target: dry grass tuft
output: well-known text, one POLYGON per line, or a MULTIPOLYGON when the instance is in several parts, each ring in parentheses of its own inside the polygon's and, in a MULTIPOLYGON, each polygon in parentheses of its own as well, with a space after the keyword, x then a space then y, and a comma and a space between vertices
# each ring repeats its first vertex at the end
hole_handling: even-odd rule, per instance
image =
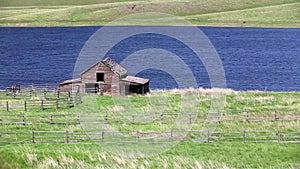
POLYGON ((215 88, 206 89, 202 88, 188 88, 186 89, 174 89, 170 90, 171 95, 172 94, 181 95, 188 95, 193 94, 204 95, 221 94, 231 94, 235 93, 234 94, 238 93, 238 92, 231 89, 215 88))
POLYGON ((125 108, 122 106, 115 106, 113 107, 108 109, 109 112, 121 112, 125 111, 125 108))
POLYGON ((38 163, 37 168, 42 169, 57 168, 59 167, 59 165, 57 161, 52 158, 47 158, 42 161, 38 163))
POLYGON ((247 97, 238 95, 237 97, 237 101, 243 102, 254 103, 258 103, 262 104, 267 103, 270 101, 274 101, 276 98, 273 96, 263 96, 251 97, 247 97))
POLYGON ((29 152, 25 154, 26 157, 29 164, 32 166, 39 161, 37 159, 37 154, 34 152, 29 152))

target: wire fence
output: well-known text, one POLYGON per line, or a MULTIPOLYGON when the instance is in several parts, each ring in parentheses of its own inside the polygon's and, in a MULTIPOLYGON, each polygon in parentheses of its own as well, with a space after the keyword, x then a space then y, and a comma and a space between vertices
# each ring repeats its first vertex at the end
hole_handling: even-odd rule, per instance
POLYGON ((209 143, 218 142, 245 143, 256 142, 254 143, 263 142, 294 143, 300 143, 300 131, 291 131, 269 130, 248 130, 233 132, 216 132, 208 130, 199 130, 181 131, 169 130, 171 131, 159 132, 122 131, 118 132, 114 131, 84 132, 56 131, 42 131, 20 132, 0 132, 0 143, 9 144, 34 143, 92 143, 96 141, 104 143, 120 143, 129 142, 133 143, 137 142, 142 143, 156 143, 160 142, 183 141, 205 142, 209 143))
MULTIPOLYGON (((204 115, 192 113, 171 113, 149 114, 83 114, 24 114, 26 113, 18 114, 0 114, 0 124, 15 124, 26 125, 39 124, 37 125, 46 124, 66 124, 79 125, 83 123, 87 124, 90 123, 98 124, 96 123, 119 124, 160 124, 178 122, 190 124, 195 123, 213 122, 217 123, 230 122, 248 122, 277 121, 287 121, 300 120, 300 114, 292 114, 278 113, 278 111, 271 112, 269 113, 259 114, 252 112, 253 113, 246 111, 239 114, 225 115, 221 113, 211 113, 207 115, 204 115)), ((45 106, 40 106, 45 108, 45 106)))

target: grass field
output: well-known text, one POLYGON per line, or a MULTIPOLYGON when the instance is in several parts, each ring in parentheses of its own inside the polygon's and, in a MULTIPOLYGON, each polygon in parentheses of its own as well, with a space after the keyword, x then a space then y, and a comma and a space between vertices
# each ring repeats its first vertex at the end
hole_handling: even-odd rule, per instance
POLYGON ((6 145, 1 150, 1 168, 165 168, 193 168, 197 169, 202 168, 261 168, 299 168, 299 144, 258 143, 238 144, 217 144, 211 143, 207 144, 191 143, 181 143, 165 153, 152 157, 141 159, 130 159, 113 155, 113 154, 101 151, 101 147, 96 145, 74 144, 57 144, 54 143, 50 144, 20 145, 6 145))
MULTIPOLYGON (((110 1, 106 0, 70 1, 39 1, 27 0, 23 1, 11 0, 2 0, 0 6, 0 26, 68 26, 91 25, 103 25, 127 15, 146 12, 155 12, 168 13, 191 22, 193 25, 212 26, 226 26, 249 27, 300 27, 299 16, 300 4, 298 0, 231 0, 227 1, 219 0, 210 1, 202 0, 191 0, 187 1, 181 0, 165 0, 161 1, 155 0, 142 1, 126 0, 118 0, 110 1)), ((124 23, 128 25, 138 25, 144 23, 138 22, 132 23, 124 23)), ((173 25, 177 23, 171 23, 173 25)))
MULTIPOLYGON (((160 154, 144 158, 133 159, 113 154, 105 149, 104 144, 82 143, 47 143, 25 144, 12 144, 0 143, 0 168, 296 168, 300 167, 299 159, 300 155, 299 143, 260 143, 214 142, 208 143, 202 142, 198 142, 192 139, 193 135, 188 135, 191 139, 188 138, 174 147, 160 154)), ((203 89, 196 90, 190 89, 185 90, 153 91, 150 95, 142 96, 137 95, 125 97, 115 98, 107 96, 94 98, 100 113, 118 114, 157 113, 163 111, 166 113, 174 113, 180 111, 193 111, 200 115, 196 118, 201 118, 204 113, 211 110, 212 94, 213 90, 203 89), (194 104, 194 107, 184 106, 181 105, 184 97, 189 105, 194 104), (188 99, 190 98, 197 99, 198 102, 188 99), (129 102, 132 107, 127 106, 129 102)), ((230 90, 223 90, 222 93, 226 98, 224 111, 225 116, 237 114, 241 111, 248 110, 252 112, 256 115, 265 115, 276 110, 281 114, 299 115, 300 99, 300 93, 296 92, 261 92, 257 91, 245 92, 238 92, 230 90)), ((273 121, 243 122, 233 121, 223 122, 217 125, 215 131, 222 132, 236 132, 246 130, 269 130, 292 131, 299 131, 300 120, 293 120, 291 121, 273 121)), ((79 125, 66 125, 60 124, 46 125, 28 125, 0 124, 0 131, 5 132, 15 132, 44 131, 80 131, 85 130, 79 125)), ((173 123, 168 122, 164 124, 145 124, 141 125, 135 124, 111 124, 120 131, 134 130, 145 131, 163 131, 173 123)), ((79 109, 74 108, 68 109, 64 109, 41 111, 32 111, 26 112, 18 110, 8 113, 13 114, 24 113, 28 115, 41 114, 76 114, 79 109)), ((191 128, 197 130, 203 128, 202 124, 195 123, 191 128)), ((80 106, 86 110, 87 98, 91 98, 87 96, 83 98, 84 103, 80 106)), ((0 114, 7 114, 6 110, 1 110, 0 114)), ((18 141, 13 139, 11 142, 18 141)))

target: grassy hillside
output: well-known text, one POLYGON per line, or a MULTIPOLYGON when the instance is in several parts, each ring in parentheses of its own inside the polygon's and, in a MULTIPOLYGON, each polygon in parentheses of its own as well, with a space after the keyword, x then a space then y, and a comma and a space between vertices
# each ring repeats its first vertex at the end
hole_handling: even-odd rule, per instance
MULTIPOLYGON (((235 0, 224 1, 220 0, 209 1, 203 0, 191 0, 187 1, 181 0, 164 0, 160 1, 156 0, 139 1, 125 0, 117 0, 111 1, 103 0, 73 1, 36 1, 30 0, 24 1, 10 0, 2 0, 0 8, 0 26, 61 26, 84 25, 102 25, 119 18, 131 14, 145 12, 159 12, 171 14, 187 20, 196 25, 217 26, 276 27, 300 27, 299 15, 300 3, 298 0, 235 0)), ((140 23, 134 23, 135 25, 140 23)))
MULTIPOLYGON (((300 168, 299 162, 300 154, 299 143, 288 143, 266 142, 262 143, 222 142, 214 142, 208 143, 202 142, 198 142, 194 135, 188 135, 185 141, 181 142, 176 146, 169 150, 161 154, 146 158, 134 159, 124 157, 105 151, 101 144, 91 144, 94 142, 72 143, 46 143, 12 144, 2 143, 3 139, 11 139, 10 143, 19 142, 23 139, 15 135, 9 135, 2 134, 0 138, 0 168, 196 168, 288 168, 300 168)), ((180 111, 182 107, 180 104, 182 97, 195 98, 192 94, 197 94, 197 104, 193 107, 183 107, 200 114, 197 118, 202 118, 201 114, 210 111, 211 95, 213 91, 200 89, 198 90, 183 90, 161 91, 152 92, 150 95, 142 96, 137 95, 118 98, 117 102, 113 101, 112 97, 106 96, 94 98, 97 102, 100 110, 98 114, 104 114, 106 113, 114 115, 127 113, 134 114, 140 113, 144 110, 144 113, 155 113, 163 111, 170 114, 180 111), (126 107, 129 104, 123 104, 122 100, 129 99, 134 109, 126 107), (163 99, 158 96, 163 96, 166 100, 162 106, 163 99)), ((255 116, 267 116, 269 112, 274 112, 276 109, 280 115, 299 117, 300 97, 300 93, 288 92, 279 93, 275 92, 238 92, 230 90, 224 90, 226 101, 224 111, 224 118, 228 115, 235 115, 244 110, 252 111, 255 116)), ((216 132, 237 132, 245 130, 277 130, 290 132, 299 131, 300 119, 288 121, 266 121, 264 120, 255 122, 235 121, 237 120, 223 122, 217 125, 216 132)), ((57 131, 84 131, 80 125, 60 124, 31 124, 27 125, 1 124, 0 127, 1 132, 57 131)), ((171 125, 170 121, 163 124, 153 123, 144 124, 118 123, 110 124, 115 127, 120 131, 135 130, 142 131, 163 131, 171 125)), ((64 109, 40 111, 38 110, 25 112, 21 110, 12 111, 8 114, 15 114, 24 113, 27 115, 33 115, 40 114, 44 115, 55 114, 59 115, 64 114, 77 114, 76 109, 72 108, 70 109, 64 109)), ((192 129, 197 130, 201 129, 203 123, 197 123, 192 126, 192 129)), ((0 110, 0 116, 6 114, 6 110, 0 110)), ((187 104, 194 104, 194 100, 188 99, 187 104)), ((84 103, 80 106, 84 107, 87 103, 83 97, 84 103)), ((264 135, 258 135, 260 138, 264 135)), ((300 135, 294 135, 296 138, 300 135)))

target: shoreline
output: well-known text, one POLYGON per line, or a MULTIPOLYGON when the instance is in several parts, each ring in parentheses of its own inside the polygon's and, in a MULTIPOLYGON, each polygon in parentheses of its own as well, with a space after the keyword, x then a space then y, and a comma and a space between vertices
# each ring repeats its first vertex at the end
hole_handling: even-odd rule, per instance
POLYGON ((300 27, 294 26, 288 27, 283 27, 277 26, 279 27, 271 26, 270 27, 264 26, 243 26, 225 25, 104 25, 106 24, 100 25, 88 25, 90 24, 82 25, 50 25, 52 26, 46 25, 1 25, 0 23, 0 28, 53 28, 76 27, 190 27, 217 28, 237 28, 256 29, 300 29, 300 27))
MULTIPOLYGON (((277 91, 253 90, 237 90, 229 88, 204 88, 198 87, 200 88, 187 88, 181 89, 177 88, 169 89, 150 89, 150 95, 153 91, 154 93, 158 92, 162 92, 160 93, 166 92, 170 92, 174 94, 177 94, 181 92, 200 93, 209 93, 216 92, 228 94, 237 93, 280 93, 300 93, 300 91, 277 91)), ((4 92, 7 90, 3 89, 0 89, 0 92, 4 92)), ((145 96, 147 95, 146 93, 145 96)))

